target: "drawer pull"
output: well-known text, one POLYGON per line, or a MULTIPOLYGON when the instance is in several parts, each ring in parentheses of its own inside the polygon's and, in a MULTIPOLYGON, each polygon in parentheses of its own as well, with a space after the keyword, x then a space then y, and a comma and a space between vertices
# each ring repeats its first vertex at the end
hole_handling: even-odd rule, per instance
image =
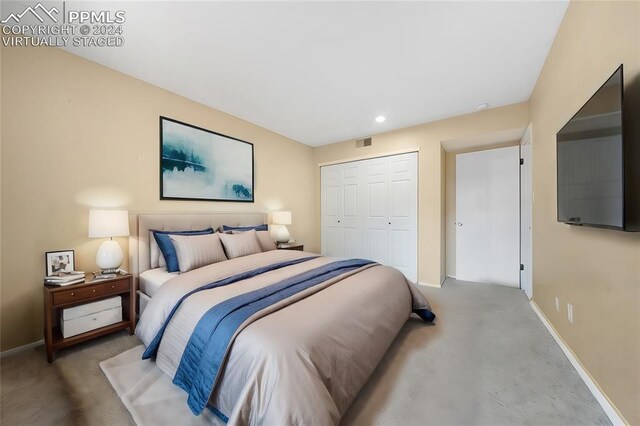
POLYGON ((71 296, 75 296, 75 293, 73 292, 70 293, 71 296))
POLYGON ((115 285, 112 285, 111 288, 114 289, 115 289, 115 285))
POLYGON ((91 291, 94 293, 97 291, 94 289, 91 291))

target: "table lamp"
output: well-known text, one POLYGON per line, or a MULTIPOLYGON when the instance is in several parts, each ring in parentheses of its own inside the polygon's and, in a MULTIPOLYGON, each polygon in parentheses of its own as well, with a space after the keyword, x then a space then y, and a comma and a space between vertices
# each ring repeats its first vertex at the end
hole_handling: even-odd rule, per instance
POLYGON ((89 238, 110 238, 101 244, 96 255, 96 264, 101 270, 103 274, 117 272, 119 267, 122 263, 123 257, 123 253, 122 249, 118 243, 112 239, 114 237, 129 236, 129 222, 128 211, 124 210, 89 210, 89 238))
POLYGON ((291 225, 292 221, 292 216, 290 211, 277 211, 272 214, 272 224, 280 226, 276 233, 276 243, 287 243, 290 239, 290 235, 286 225, 291 225))

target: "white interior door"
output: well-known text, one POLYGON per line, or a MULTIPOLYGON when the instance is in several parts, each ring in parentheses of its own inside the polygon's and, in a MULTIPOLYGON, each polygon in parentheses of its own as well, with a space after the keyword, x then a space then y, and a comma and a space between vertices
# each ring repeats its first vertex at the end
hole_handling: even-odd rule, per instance
POLYGON ((519 146, 503 148, 456 155, 456 276, 459 280, 500 284, 519 288, 520 252, 520 219, 519 146))

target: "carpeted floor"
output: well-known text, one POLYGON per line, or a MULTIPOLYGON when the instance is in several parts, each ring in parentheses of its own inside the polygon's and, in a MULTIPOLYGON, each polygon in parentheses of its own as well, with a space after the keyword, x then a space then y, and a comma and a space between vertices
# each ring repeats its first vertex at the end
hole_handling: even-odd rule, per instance
MULTIPOLYGON (((343 424, 367 425, 372 424, 398 425, 431 424, 437 425, 480 424, 542 424, 546 425, 609 424, 608 419, 553 339, 532 310, 524 294, 518 290, 499 286, 465 283, 449 279, 442 289, 424 289, 438 316, 437 326, 428 326, 417 320, 409 320, 378 368, 344 417, 343 424)), ((99 363, 139 344, 137 338, 122 332, 58 352, 54 364, 47 364, 43 346, 1 359, 1 405, 0 421, 3 425, 26 424, 98 424, 121 425, 134 424, 132 419, 99 367, 99 363)))

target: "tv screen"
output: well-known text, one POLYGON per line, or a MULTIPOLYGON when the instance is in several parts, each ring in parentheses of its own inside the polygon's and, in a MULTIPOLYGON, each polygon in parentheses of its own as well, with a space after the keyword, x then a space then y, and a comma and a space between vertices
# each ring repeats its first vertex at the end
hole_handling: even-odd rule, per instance
POLYGON ((620 229, 624 229, 624 177, 622 99, 623 82, 622 65, 557 134, 557 209, 558 221, 570 224, 596 226, 620 229))

